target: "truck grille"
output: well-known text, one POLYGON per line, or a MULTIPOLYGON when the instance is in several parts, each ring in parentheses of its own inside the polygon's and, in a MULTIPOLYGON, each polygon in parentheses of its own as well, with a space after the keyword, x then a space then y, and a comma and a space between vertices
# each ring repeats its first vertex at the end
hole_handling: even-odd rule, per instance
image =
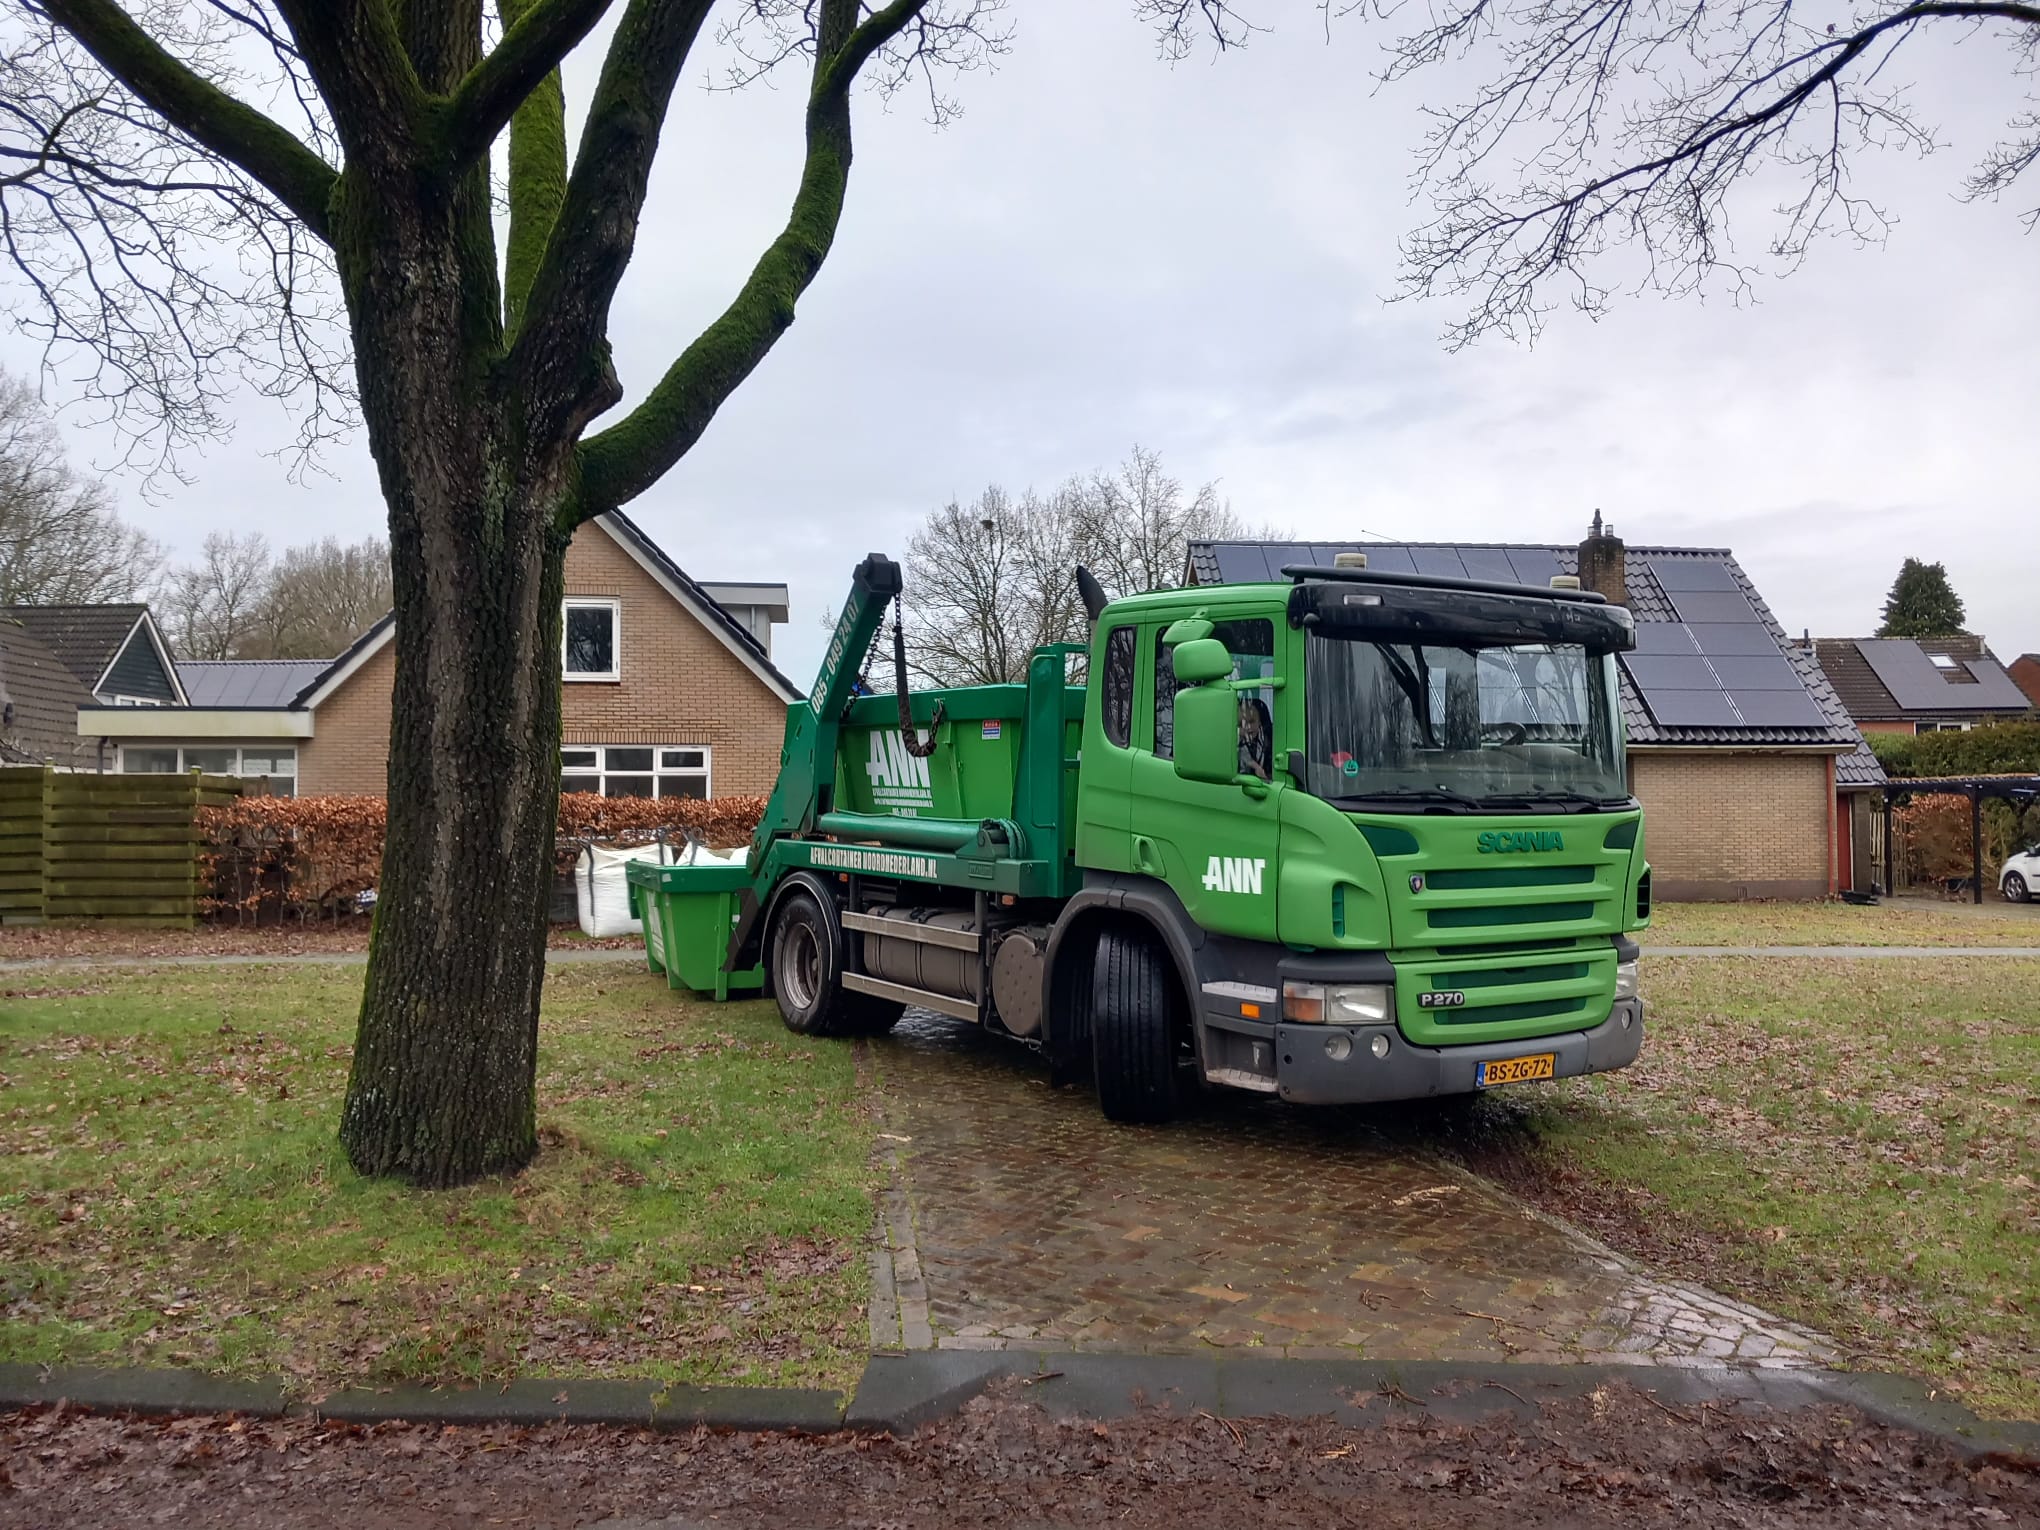
POLYGON ((1495 1040, 1589 1028, 1607 1018, 1612 1000, 1615 956, 1611 946, 1482 959, 1447 953, 1398 963, 1397 1014, 1406 1037, 1421 1044, 1447 1044, 1476 1039, 1495 1040), (1422 1001, 1425 994, 1459 994, 1464 1001, 1447 1007, 1425 1008, 1422 1001))

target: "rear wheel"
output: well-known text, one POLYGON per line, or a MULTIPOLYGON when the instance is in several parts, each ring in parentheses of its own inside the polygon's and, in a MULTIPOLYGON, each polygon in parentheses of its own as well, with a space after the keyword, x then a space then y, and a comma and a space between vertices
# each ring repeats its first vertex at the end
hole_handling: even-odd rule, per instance
POLYGON ((2031 895, 2029 887, 2025 879, 2020 873, 2010 872, 2004 877, 2002 888, 2005 897, 2011 902, 2022 903, 2029 901, 2031 895))
POLYGON ((899 1003, 845 990, 842 984, 842 950, 836 921, 813 893, 801 887, 788 894, 773 923, 769 965, 775 996, 786 1026, 797 1034, 840 1037, 884 1034, 896 1024, 905 1007, 899 1003))
POLYGON ((1182 1106, 1179 1072, 1179 1032, 1164 955, 1152 939, 1108 929, 1098 939, 1095 958, 1092 1036, 1096 1085, 1101 1108, 1108 1119, 1124 1123, 1159 1124, 1175 1118, 1182 1106))

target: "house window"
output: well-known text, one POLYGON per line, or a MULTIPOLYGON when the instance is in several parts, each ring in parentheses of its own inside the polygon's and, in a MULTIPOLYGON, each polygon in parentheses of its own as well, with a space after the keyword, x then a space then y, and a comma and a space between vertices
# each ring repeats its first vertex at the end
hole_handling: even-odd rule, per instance
POLYGON ((584 792, 613 797, 707 798, 710 794, 710 751, 707 747, 658 745, 596 746, 568 746, 561 750, 561 792, 584 792))
POLYGON ((1975 725, 1971 720, 1960 721, 1922 721, 1916 724, 1916 731, 1920 733, 1951 731, 1971 731, 1975 725))
POLYGON ((1954 671, 1957 667, 1955 659, 1950 655, 1935 653, 1928 656, 1934 667, 1944 671, 1954 671))
POLYGON ((165 704, 160 699, 142 698, 116 694, 111 699, 111 704, 117 707, 159 707, 165 704))
POLYGON ((563 673, 567 681, 614 681, 620 679, 619 656, 620 603, 616 600, 573 598, 564 602, 563 673))
POLYGON ((264 744, 245 747, 212 744, 189 746, 123 746, 119 754, 118 771, 125 774, 174 774, 194 770, 252 780, 266 778, 274 795, 295 795, 297 757, 295 746, 280 747, 264 744))

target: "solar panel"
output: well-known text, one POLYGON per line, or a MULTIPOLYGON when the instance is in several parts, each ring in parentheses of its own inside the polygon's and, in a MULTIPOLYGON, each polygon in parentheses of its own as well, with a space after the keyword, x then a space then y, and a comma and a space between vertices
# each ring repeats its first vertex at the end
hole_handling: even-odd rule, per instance
POLYGON ((1740 585, 1726 563, 1717 559, 1686 559, 1655 558, 1646 560, 1647 566, 1663 590, 1675 597, 1682 592, 1740 592, 1740 585))
POLYGON ((1463 547, 1459 552, 1468 578, 1514 583, 1520 582, 1507 553, 1501 549, 1493 548, 1463 547))
POLYGON ((1653 716, 1660 725, 1670 727, 1736 727, 1742 721, 1730 705, 1726 692, 1714 690, 1668 690, 1646 693, 1645 699, 1653 716))
POLYGON ((1671 654, 1686 656, 1699 652, 1689 628, 1678 622, 1640 622, 1636 628, 1635 655, 1650 655, 1671 654))
POLYGON ((1699 650, 1711 657, 1746 655, 1751 656, 1769 656, 1779 654, 1778 646, 1769 629, 1760 623, 1701 622, 1685 624, 1699 650))
POLYGON ((1556 556, 1549 548, 1511 548, 1507 550, 1508 560, 1514 570, 1517 581, 1528 585, 1548 587, 1552 577, 1564 572, 1556 556))
POLYGON ((1674 593, 1670 598, 1681 620, 1689 623, 1760 624, 1760 620, 1746 596, 1736 591, 1690 591, 1674 593))
POLYGON ((1824 727, 1828 721, 1814 700, 1802 689, 1796 692, 1774 690, 1758 691, 1731 691, 1730 696, 1746 724, 1759 727, 1824 727))
POLYGON ((1710 662, 1722 686, 1732 692, 1769 691, 1803 693, 1804 686, 1796 670, 1783 656, 1724 656, 1710 656, 1710 662))
POLYGON ((1370 568, 1395 572, 1417 572, 1417 567, 1407 546, 1399 544, 1371 545, 1364 549, 1368 555, 1370 568))
POLYGON ((1635 682, 1648 698, 1663 690, 1718 690, 1722 688, 1711 666, 1701 656, 1643 655, 1632 653, 1625 656, 1625 664, 1635 682))
POLYGON ((1280 576, 1278 570, 1272 567, 1268 549, 1261 544, 1220 544, 1213 548, 1218 566, 1219 582, 1225 584, 1264 582, 1280 576))
POLYGON ((1453 547, 1412 547, 1410 551, 1415 563, 1416 571, 1423 574, 1461 578, 1467 577, 1465 567, 1457 549, 1453 547))
POLYGON ((1899 707, 1906 710, 1969 710, 2019 706, 2025 696, 2000 667, 1981 660, 1958 660, 1970 678, 1966 681, 1951 681, 1916 643, 1907 639, 1859 640, 1855 645, 1899 707))

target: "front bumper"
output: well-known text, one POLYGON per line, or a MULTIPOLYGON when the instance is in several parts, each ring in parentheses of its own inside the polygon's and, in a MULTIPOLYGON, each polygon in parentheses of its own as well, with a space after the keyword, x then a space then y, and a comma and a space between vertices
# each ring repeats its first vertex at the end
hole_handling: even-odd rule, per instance
POLYGON ((1407 1042, 1393 1026, 1351 1027, 1304 1024, 1278 1024, 1274 1034, 1275 1093, 1296 1103, 1327 1104, 1381 1102, 1474 1092, 1480 1063, 1549 1052, 1554 1054, 1554 1077, 1563 1078, 1622 1068, 1639 1056, 1644 1034, 1644 1004, 1640 998, 1616 1000, 1607 1020, 1590 1030, 1500 1043, 1425 1048, 1407 1042), (1376 1058, 1370 1048, 1376 1035, 1388 1036, 1387 1056, 1376 1058))

